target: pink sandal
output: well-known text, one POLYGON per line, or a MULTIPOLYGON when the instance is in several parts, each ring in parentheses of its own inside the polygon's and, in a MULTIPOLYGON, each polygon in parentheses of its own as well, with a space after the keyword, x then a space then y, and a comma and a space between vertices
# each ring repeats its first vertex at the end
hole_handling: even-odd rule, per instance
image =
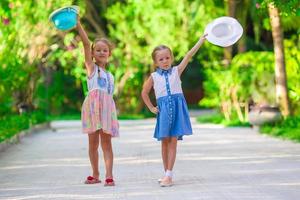
POLYGON ((88 176, 85 181, 84 183, 87 184, 94 184, 101 183, 101 181, 97 178, 91 177, 93 176, 88 176))
POLYGON ((104 187, 105 186, 115 186, 114 180, 111 178, 107 178, 105 181, 104 187))

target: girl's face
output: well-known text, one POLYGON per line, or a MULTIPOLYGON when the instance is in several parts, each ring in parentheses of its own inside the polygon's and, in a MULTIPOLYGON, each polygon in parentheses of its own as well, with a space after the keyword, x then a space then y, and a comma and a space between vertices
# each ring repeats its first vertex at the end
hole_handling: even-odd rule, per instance
POLYGON ((164 49, 156 51, 155 58, 155 65, 163 69, 168 69, 171 65, 173 61, 172 58, 170 51, 167 49, 164 49))
POLYGON ((95 58, 96 62, 105 63, 109 62, 108 61, 109 56, 111 55, 110 52, 109 46, 105 43, 101 41, 97 41, 95 45, 93 51, 93 57, 95 58))

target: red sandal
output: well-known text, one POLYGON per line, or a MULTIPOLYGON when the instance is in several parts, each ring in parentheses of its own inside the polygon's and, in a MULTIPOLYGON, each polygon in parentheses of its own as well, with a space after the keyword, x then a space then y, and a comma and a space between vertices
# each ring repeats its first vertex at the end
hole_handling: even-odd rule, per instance
POLYGON ((115 183, 113 179, 111 178, 107 178, 105 181, 104 187, 105 186, 115 186, 115 183))
POLYGON ((84 183, 87 184, 94 184, 101 183, 101 181, 97 178, 90 176, 88 176, 85 181, 84 183))

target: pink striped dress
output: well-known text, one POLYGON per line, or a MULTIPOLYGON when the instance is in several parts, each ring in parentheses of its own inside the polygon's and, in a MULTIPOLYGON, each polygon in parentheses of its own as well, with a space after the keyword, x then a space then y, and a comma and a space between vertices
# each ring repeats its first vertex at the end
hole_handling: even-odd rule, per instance
POLYGON ((81 117, 82 121, 83 133, 93 133, 97 131, 102 129, 103 132, 109 134, 113 137, 119 137, 119 124, 117 118, 117 114, 114 100, 113 99, 114 82, 114 78, 112 74, 95 65, 94 71, 88 79, 87 81, 88 87, 89 92, 83 103, 81 117))

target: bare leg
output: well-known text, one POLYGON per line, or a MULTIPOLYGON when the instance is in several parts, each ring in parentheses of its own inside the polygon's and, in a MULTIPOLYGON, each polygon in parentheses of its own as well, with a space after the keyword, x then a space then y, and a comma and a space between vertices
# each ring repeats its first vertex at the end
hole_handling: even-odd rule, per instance
POLYGON ((99 157, 98 153, 99 141, 99 133, 97 130, 97 132, 90 134, 88 134, 89 140, 89 156, 92 169, 93 173, 92 177, 99 179, 99 174, 98 163, 99 157))
POLYGON ((177 137, 171 137, 169 141, 168 148, 168 160, 167 169, 171 171, 172 171, 176 158, 177 148, 177 137))
POLYGON ((165 172, 167 170, 168 158, 168 144, 169 138, 164 138, 161 142, 161 149, 163 163, 164 169, 165 172))
POLYGON ((177 137, 171 137, 166 141, 168 142, 167 147, 167 151, 168 155, 167 156, 168 158, 167 163, 166 174, 164 178, 162 180, 160 184, 160 185, 165 187, 166 186, 171 186, 173 184, 172 179, 172 174, 167 175, 167 173, 173 173, 168 171, 172 171, 175 161, 176 157, 177 145, 177 137))
POLYGON ((101 145, 103 153, 105 163, 106 173, 106 178, 113 178, 112 170, 113 166, 113 155, 111 139, 111 135, 109 134, 107 134, 101 131, 100 135, 101 137, 101 145))

